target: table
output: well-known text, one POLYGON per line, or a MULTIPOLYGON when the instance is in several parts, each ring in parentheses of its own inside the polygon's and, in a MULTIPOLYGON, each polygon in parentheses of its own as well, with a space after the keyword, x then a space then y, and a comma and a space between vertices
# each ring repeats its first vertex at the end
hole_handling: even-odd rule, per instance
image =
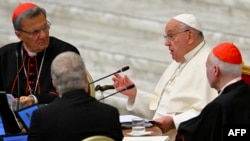
POLYGON ((169 141, 169 137, 167 136, 144 136, 140 137, 124 137, 122 141, 169 141))
MULTIPOLYGON (((149 136, 162 136, 162 132, 160 128, 156 126, 151 127, 147 128, 146 127, 146 131, 150 131, 153 133, 149 136)), ((129 136, 127 133, 131 132, 131 129, 123 129, 123 133, 124 137, 129 136)))
POLYGON ((133 137, 129 136, 127 133, 131 132, 131 131, 130 127, 129 129, 123 129, 123 134, 124 136, 123 141, 169 141, 169 137, 167 136, 163 136, 162 132, 160 128, 156 126, 152 126, 154 127, 150 127, 146 128, 146 131, 150 131, 153 133, 150 135, 145 136, 133 137))

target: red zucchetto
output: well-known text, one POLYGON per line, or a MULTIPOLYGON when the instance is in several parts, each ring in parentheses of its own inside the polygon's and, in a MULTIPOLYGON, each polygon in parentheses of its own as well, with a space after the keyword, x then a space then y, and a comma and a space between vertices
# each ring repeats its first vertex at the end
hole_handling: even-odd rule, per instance
POLYGON ((232 64, 242 64, 242 57, 240 52, 238 48, 232 43, 224 42, 226 43, 222 43, 213 48, 213 51, 212 51, 215 56, 219 59, 225 62, 232 64))
POLYGON ((29 2, 24 2, 26 3, 20 3, 14 10, 12 17, 12 22, 14 22, 14 21, 18 16, 26 11, 35 7, 37 7, 37 5, 33 3, 29 2))

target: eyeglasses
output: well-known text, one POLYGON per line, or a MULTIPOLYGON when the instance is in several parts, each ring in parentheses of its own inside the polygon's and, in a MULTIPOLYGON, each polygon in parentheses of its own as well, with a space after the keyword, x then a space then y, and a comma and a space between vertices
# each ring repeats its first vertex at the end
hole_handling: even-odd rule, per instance
POLYGON ((47 23, 44 25, 39 29, 34 30, 30 32, 22 30, 23 29, 19 29, 19 31, 26 33, 32 36, 36 36, 40 34, 41 31, 48 31, 50 28, 51 24, 48 20, 47 23))
POLYGON ((189 29, 182 31, 172 34, 166 35, 164 37, 165 40, 172 40, 176 37, 175 36, 181 33, 189 31, 189 29))

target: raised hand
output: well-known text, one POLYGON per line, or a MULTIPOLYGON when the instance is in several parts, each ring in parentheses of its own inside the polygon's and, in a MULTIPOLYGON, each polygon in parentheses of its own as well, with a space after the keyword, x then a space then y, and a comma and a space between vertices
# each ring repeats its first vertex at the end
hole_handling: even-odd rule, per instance
MULTIPOLYGON (((114 77, 112 79, 114 83, 113 85, 117 91, 119 91, 124 88, 132 84, 134 84, 128 77, 126 74, 123 78, 122 76, 118 74, 114 74, 114 77)), ((130 100, 134 101, 137 91, 136 85, 134 88, 127 90, 126 90, 122 92, 121 93, 129 97, 130 100)))

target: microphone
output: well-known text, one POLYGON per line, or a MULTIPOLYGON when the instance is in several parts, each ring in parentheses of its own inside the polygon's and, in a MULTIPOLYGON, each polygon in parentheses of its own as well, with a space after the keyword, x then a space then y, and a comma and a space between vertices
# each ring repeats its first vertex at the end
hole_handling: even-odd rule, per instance
POLYGON ((113 85, 106 85, 102 86, 98 85, 95 87, 95 91, 96 91, 100 90, 101 92, 111 89, 115 89, 113 85))
POLYGON ((129 85, 126 87, 122 89, 121 90, 111 94, 105 97, 98 99, 98 101, 104 100, 105 99, 111 96, 124 91, 127 90, 134 88, 135 86, 136 85, 132 84, 130 85, 129 85))
MULTIPOLYGON (((114 86, 112 85, 106 85, 102 86, 98 85, 95 87, 95 91, 96 91, 100 90, 101 92, 101 98, 105 97, 104 96, 103 92, 109 89, 114 89, 114 86)), ((101 101, 104 102, 104 100, 101 101)))
POLYGON ((129 66, 125 66, 127 67, 124 67, 117 71, 111 74, 106 76, 94 81, 89 83, 90 84, 94 83, 108 77, 117 73, 123 72, 128 70, 129 68, 129 66))
POLYGON ((19 76, 19 67, 18 69, 19 65, 18 52, 16 49, 16 57, 17 67, 16 65, 17 73, 17 101, 16 110, 19 110, 20 100, 20 89, 19 76))

